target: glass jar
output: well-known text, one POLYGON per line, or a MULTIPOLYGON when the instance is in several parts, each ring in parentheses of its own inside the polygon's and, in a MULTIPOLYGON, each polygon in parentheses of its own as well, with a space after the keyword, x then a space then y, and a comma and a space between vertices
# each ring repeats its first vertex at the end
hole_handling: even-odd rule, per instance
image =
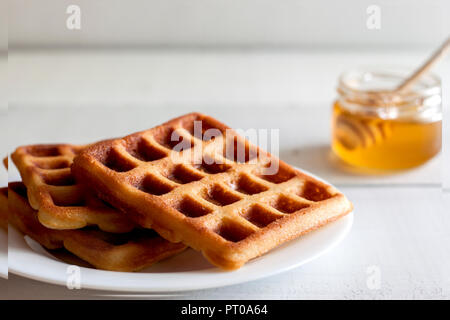
POLYGON ((332 148, 335 154, 347 163, 357 167, 373 169, 392 170, 409 168, 422 164, 436 155, 441 150, 442 134, 442 111, 441 86, 440 79, 432 74, 424 75, 408 92, 400 94, 391 91, 398 85, 410 74, 411 70, 389 68, 385 70, 379 68, 375 70, 357 70, 346 72, 340 76, 337 90, 338 96, 333 106, 332 127, 332 148))

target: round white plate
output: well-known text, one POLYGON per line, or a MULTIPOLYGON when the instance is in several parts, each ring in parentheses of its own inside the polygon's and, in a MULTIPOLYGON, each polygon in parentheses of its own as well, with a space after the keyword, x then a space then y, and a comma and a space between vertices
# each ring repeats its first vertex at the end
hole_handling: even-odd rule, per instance
POLYGON ((0 229, 0 278, 5 278, 5 280, 8 276, 8 236, 6 232, 2 229, 0 229))
MULTIPOLYGON (((298 267, 320 256, 343 240, 350 230, 353 222, 353 212, 344 217, 319 229, 287 243, 258 258, 252 260, 236 271, 224 271, 212 266, 196 251, 189 249, 178 255, 167 259, 137 273, 117 272, 105 271, 88 268, 80 267, 79 271, 81 288, 127 292, 177 292, 211 288, 237 284, 270 276, 298 267)), ((73 280, 74 269, 70 269, 70 265, 60 260, 44 249, 37 243, 14 229, 10 227, 9 234, 9 271, 18 275, 40 281, 66 286, 68 279, 73 280)))

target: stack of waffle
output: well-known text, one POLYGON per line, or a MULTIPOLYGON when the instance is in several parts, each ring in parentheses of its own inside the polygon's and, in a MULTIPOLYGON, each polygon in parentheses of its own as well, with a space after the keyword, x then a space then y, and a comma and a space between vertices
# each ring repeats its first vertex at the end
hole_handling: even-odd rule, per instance
POLYGON ((9 207, 9 222, 22 232, 50 250, 63 248, 99 269, 119 271, 136 271, 181 251, 186 247, 182 244, 169 243, 152 230, 140 228, 121 212, 95 196, 84 186, 76 182, 70 170, 74 156, 81 151, 84 147, 67 145, 32 145, 18 148, 11 156, 21 175, 23 182, 13 182, 1 191, 0 207, 9 207))
POLYGON ((3 190, 0 199, 0 210, 9 199, 9 222, 48 249, 64 248, 98 268, 110 270, 135 271, 182 251, 187 246, 200 251, 213 264, 223 269, 237 269, 250 260, 265 253, 278 245, 344 216, 351 211, 352 205, 340 191, 288 165, 269 153, 255 146, 219 121, 201 114, 193 113, 172 120, 157 127, 121 138, 98 142, 88 146, 60 145, 36 145, 19 147, 11 156, 21 175, 23 182, 11 183, 7 191, 3 190))

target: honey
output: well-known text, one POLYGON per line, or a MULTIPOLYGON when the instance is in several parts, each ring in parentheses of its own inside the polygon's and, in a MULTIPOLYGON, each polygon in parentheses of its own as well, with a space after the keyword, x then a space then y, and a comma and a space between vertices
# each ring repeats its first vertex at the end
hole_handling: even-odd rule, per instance
MULTIPOLYGON (((386 170, 394 170, 410 168, 422 164, 436 155, 441 150, 442 132, 442 115, 440 95, 440 86, 431 85, 434 90, 427 90, 436 78, 431 77, 428 83, 423 84, 412 93, 405 97, 401 97, 380 93, 374 99, 374 91, 368 91, 367 82, 374 82, 374 78, 386 76, 373 74, 367 78, 367 72, 363 74, 357 74, 353 73, 350 77, 352 85, 364 83, 364 90, 355 87, 349 88, 344 81, 349 81, 349 77, 342 76, 338 91, 340 95, 333 105, 332 126, 332 149, 337 156, 347 163, 357 167, 364 168, 386 170)), ((390 80, 402 77, 397 75, 389 77, 390 80)))

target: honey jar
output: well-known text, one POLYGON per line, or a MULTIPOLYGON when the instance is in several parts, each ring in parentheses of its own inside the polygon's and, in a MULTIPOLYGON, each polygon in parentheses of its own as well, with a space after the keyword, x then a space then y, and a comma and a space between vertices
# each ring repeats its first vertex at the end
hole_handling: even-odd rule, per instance
POLYGON ((440 79, 432 74, 425 75, 409 90, 405 93, 398 93, 394 89, 408 74, 408 70, 397 69, 355 70, 343 73, 339 79, 337 91, 339 95, 333 105, 332 120, 332 149, 337 156, 347 163, 357 167, 370 169, 391 170, 404 169, 420 165, 435 156, 441 150, 442 132, 442 111, 441 86, 440 79))

